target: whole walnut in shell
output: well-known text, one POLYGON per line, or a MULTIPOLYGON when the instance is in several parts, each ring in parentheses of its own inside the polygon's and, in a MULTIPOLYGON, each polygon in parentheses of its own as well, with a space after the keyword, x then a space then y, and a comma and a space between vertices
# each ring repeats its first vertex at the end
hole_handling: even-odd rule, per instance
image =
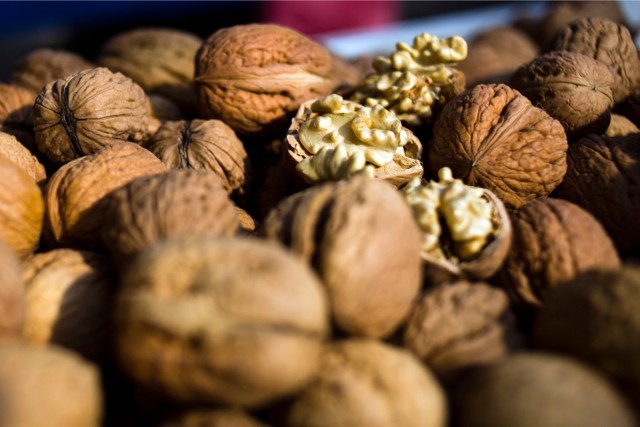
POLYGON ((192 403, 222 403, 247 407, 257 407, 296 392, 309 382, 317 372, 321 346, 329 331, 328 305, 320 281, 302 261, 274 243, 251 239, 193 238, 167 240, 158 244, 135 259, 122 278, 122 289, 116 308, 117 338, 117 354, 123 368, 138 384, 163 394, 179 402, 192 403))
POLYGON ((606 65, 588 56, 579 53, 566 51, 555 51, 540 56, 518 69, 511 78, 511 86, 527 97, 535 105, 543 109, 550 115, 561 122, 570 140, 591 133, 602 134, 607 128, 610 121, 613 104, 612 88, 614 81, 613 76, 606 65))
POLYGON ((218 30, 205 41, 196 56, 195 86, 199 113, 202 117, 222 120, 240 134, 256 134, 275 131, 285 128, 290 115, 296 111, 303 101, 330 94, 336 82, 332 76, 332 62, 330 53, 322 46, 303 35, 291 29, 271 24, 248 24, 218 30))
POLYGON ((503 84, 478 85, 466 91, 446 104, 434 127, 433 138, 427 146, 427 158, 431 172, 434 176, 442 167, 450 167, 454 176, 462 179, 465 184, 490 189, 511 209, 516 209, 530 201, 549 194, 562 180, 566 171, 566 153, 568 146, 566 135, 561 124, 541 109, 536 107, 523 95, 503 84))
POLYGON ((622 115, 613 113, 615 114, 611 114, 611 120, 609 125, 604 133, 604 136, 611 137, 621 137, 628 136, 633 134, 640 133, 640 129, 629 119, 622 115))
POLYGON ((0 240, 0 314, 0 341, 10 338, 18 338, 21 336, 25 313, 25 294, 22 276, 22 267, 19 260, 14 251, 0 240))
POLYGON ((378 338, 389 336, 406 318, 421 285, 420 234, 407 204, 390 184, 364 177, 356 177, 347 181, 316 186, 285 199, 273 209, 265 221, 265 228, 268 238, 282 242, 305 260, 311 263, 322 279, 328 291, 333 319, 339 329, 350 334, 378 338))
POLYGON ((46 179, 46 172, 44 167, 34 155, 11 134, 0 132, 0 154, 11 161, 33 179, 35 183, 42 184, 46 179))
POLYGON ((286 421, 287 427, 351 427, 355 426, 380 427, 396 426, 411 427, 442 427, 446 425, 447 417, 446 401, 443 390, 430 371, 408 352, 378 341, 361 339, 350 339, 332 343, 324 352, 318 376, 292 403, 286 421))
POLYGON ((20 86, 4 84, 0 83, 0 131, 13 135, 32 152, 37 152, 33 130, 31 111, 36 98, 32 92, 20 86))
POLYGON ((75 158, 91 154, 106 146, 121 142, 141 142, 148 129, 147 101, 143 90, 128 78, 119 73, 114 73, 105 68, 96 68, 83 71, 49 83, 37 97, 33 110, 33 124, 38 149, 56 163, 65 163, 75 158))

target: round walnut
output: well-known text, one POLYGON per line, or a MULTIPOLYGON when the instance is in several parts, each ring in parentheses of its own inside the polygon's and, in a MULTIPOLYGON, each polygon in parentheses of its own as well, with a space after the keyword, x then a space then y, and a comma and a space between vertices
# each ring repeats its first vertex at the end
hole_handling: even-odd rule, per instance
POLYGON ((572 359, 541 353, 522 353, 509 358, 498 364, 481 370, 459 384, 460 391, 454 402, 454 409, 458 417, 458 427, 480 427, 499 426, 522 427, 565 427, 569 426, 592 427, 608 426, 613 427, 631 427, 635 425, 632 413, 616 390, 597 372, 572 359))
POLYGON ((490 189, 511 209, 516 209, 530 201, 549 194, 562 180, 566 171, 567 138, 562 125, 542 110, 532 105, 530 101, 518 92, 502 84, 476 85, 446 104, 434 127, 434 137, 427 146, 427 156, 430 169, 434 177, 443 166, 451 168, 453 175, 463 180, 465 184, 490 189))
POLYGON ((614 138, 594 135, 590 135, 571 144, 567 158, 568 162, 567 175, 554 194, 578 205, 591 213, 604 227, 622 256, 640 248, 640 223, 637 219, 640 211, 640 135, 636 134, 625 137, 614 138))
POLYGON ((45 191, 46 214, 44 232, 44 236, 49 244, 79 245, 94 248, 101 246, 101 233, 106 213, 101 203, 106 195, 138 177, 166 171, 165 165, 150 152, 135 144, 119 143, 104 148, 96 153, 75 160, 64 165, 49 178, 45 191))
POLYGON ((623 102, 632 92, 634 88, 640 84, 640 62, 635 44, 628 29, 624 26, 604 18, 591 17, 574 21, 558 31, 550 45, 550 50, 561 50, 581 53, 591 57, 605 64, 610 70, 614 77, 614 82, 612 89, 615 103, 623 102))
POLYGON ((169 169, 190 169, 210 171, 216 174, 222 181, 226 190, 230 194, 236 192, 240 194, 244 193, 248 184, 248 176, 250 172, 249 158, 242 142, 237 137, 233 130, 223 122, 218 120, 194 120, 192 121, 171 121, 164 123, 154 135, 144 143, 144 147, 148 149, 164 162, 169 169))
POLYGON ((562 124, 570 140, 592 133, 603 134, 609 125, 613 103, 612 87, 614 82, 613 76, 606 65, 588 56, 579 53, 566 51, 555 51, 540 56, 518 69, 511 78, 511 86, 521 92, 535 105, 543 109, 562 124))
POLYGON ((196 403, 222 403, 247 407, 260 406, 296 392, 311 380, 317 372, 321 347, 329 331, 328 307, 322 285, 310 269, 299 259, 275 244, 254 239, 190 238, 169 240, 156 246, 138 256, 123 276, 121 294, 116 308, 117 338, 117 351, 121 365, 138 384, 166 395, 176 401, 196 403))
POLYGON ((83 71, 55 81, 48 84, 37 97, 33 110, 33 124, 38 149, 49 157, 53 162, 65 163, 73 159, 94 153, 103 147, 120 142, 141 142, 148 129, 147 100, 142 89, 128 78, 119 73, 113 73, 105 68, 96 68, 83 71))
POLYGON ((240 408, 232 408, 228 409, 222 408, 218 409, 212 409, 192 410, 178 416, 176 416, 160 424, 159 427, 267 427, 267 425, 259 421, 240 408))
POLYGON ((24 321, 25 306, 24 287, 22 277, 22 267, 18 258, 13 250, 4 243, 0 241, 0 314, 0 341, 7 339, 20 338, 24 321))
POLYGON ((608 127, 604 133, 604 136, 611 137, 618 137, 631 136, 629 135, 640 133, 640 129, 629 119, 622 115, 613 113, 615 114, 611 114, 611 121, 608 127))
POLYGON ((341 330, 351 334, 375 338, 388 337, 405 320, 421 286, 420 233, 409 208, 395 188, 386 183, 364 177, 357 177, 347 181, 316 186, 285 199, 272 210, 265 221, 265 230, 269 239, 280 241, 311 264, 323 280, 328 292, 334 322, 341 330))
POLYGON ((43 184, 46 179, 46 172, 44 167, 34 155, 11 134, 0 132, 0 155, 5 157, 27 174, 33 181, 39 184, 43 184))
POLYGON ((512 215, 513 239, 512 248, 496 280, 509 294, 516 303, 532 306, 543 305, 550 290, 563 285, 581 273, 596 268, 620 268, 620 260, 612 242, 598 221, 586 211, 574 204, 560 199, 543 198, 529 203, 512 215))
POLYGON ((188 170, 171 170, 165 173, 139 177, 115 191, 105 198, 106 222, 109 226, 104 228, 103 233, 104 242, 119 265, 123 265, 144 250, 162 241, 172 237, 204 235, 215 236, 232 236, 237 232, 239 225, 238 215, 224 188, 220 178, 212 172, 188 170))
POLYGON ((33 129, 31 113, 36 96, 29 90, 19 86, 0 83, 0 131, 13 135, 30 150, 34 152, 37 151, 33 129))
POLYGON ((36 254, 25 263, 24 280, 26 291, 26 317, 22 335, 27 342, 45 345, 53 343, 63 346, 76 352, 89 359, 98 361, 104 359, 110 338, 112 302, 116 287, 115 280, 110 261, 105 256, 88 251, 80 251, 69 249, 57 249, 52 251, 36 254))
POLYGON ((3 343, 0 348, 0 425, 16 427, 33 427, 37 426, 58 427, 101 427, 102 409, 102 401, 99 373, 95 366, 86 362, 73 353, 58 347, 40 347, 27 345, 20 343, 3 343))
POLYGON ((195 67, 195 56, 202 43, 202 39, 196 35, 185 31, 167 28, 139 28, 116 35, 105 43, 97 60, 100 65, 106 67, 115 72, 120 72, 129 77, 146 91, 159 94, 176 103, 185 114, 192 114, 195 110, 195 96, 193 86, 193 82, 195 67))
POLYGON ((332 75, 332 62, 330 53, 322 46, 294 30, 271 24, 251 24, 235 26, 219 30, 207 39, 198 52, 196 58, 195 86, 199 113, 202 117, 222 120, 240 134, 257 134, 286 128, 289 115, 294 113, 303 101, 330 94, 336 82, 332 75))
POLYGON ((286 421, 287 427, 349 427, 356 426, 379 427, 397 426, 410 427, 442 427, 446 425, 447 411, 444 393, 436 379, 423 365, 408 352, 374 340, 352 339, 337 342, 328 347, 323 355, 318 376, 292 403, 286 421))

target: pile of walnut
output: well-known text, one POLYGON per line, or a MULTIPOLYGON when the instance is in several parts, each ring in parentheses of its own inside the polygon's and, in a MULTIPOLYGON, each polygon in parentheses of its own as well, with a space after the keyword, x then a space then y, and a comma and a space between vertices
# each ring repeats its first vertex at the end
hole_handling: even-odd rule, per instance
POLYGON ((460 37, 439 38, 426 32, 399 44, 395 52, 373 59, 369 74, 293 30, 263 23, 221 29, 205 40, 173 29, 138 29, 115 36, 89 61, 70 52, 41 49, 17 62, 0 90, 0 427, 187 426, 379 427, 447 426, 630 427, 640 422, 640 267, 632 265, 640 250, 640 63, 628 29, 615 18, 584 17, 594 10, 560 5, 541 20, 488 31, 467 43, 460 37))

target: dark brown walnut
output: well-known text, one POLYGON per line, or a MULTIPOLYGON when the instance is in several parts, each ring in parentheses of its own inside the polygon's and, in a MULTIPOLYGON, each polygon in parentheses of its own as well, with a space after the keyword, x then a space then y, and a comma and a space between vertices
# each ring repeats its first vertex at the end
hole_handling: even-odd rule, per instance
POLYGON ((20 258, 26 258, 37 248, 43 227, 44 205, 42 193, 35 180, 12 161, 0 155, 0 240, 4 241, 20 258))
POLYGON ((603 63, 609 68, 615 79, 612 88, 615 103, 623 102, 632 92, 634 88, 640 84, 640 62, 635 44, 628 29, 624 26, 604 18, 593 17, 580 19, 569 24, 559 30, 550 45, 550 50, 561 50, 581 53, 591 57, 603 63))
POLYGON ((521 338, 515 323, 515 317, 511 311, 508 296, 501 290, 484 284, 461 281, 428 290, 412 310, 403 338, 403 346, 413 353, 438 375, 445 375, 464 368, 494 363, 506 357, 521 345, 521 338))
POLYGON ((632 413, 621 396, 600 373, 573 359, 542 353, 520 353, 492 366, 486 367, 459 384, 460 391, 454 399, 454 409, 459 418, 457 425, 461 427, 480 427, 499 426, 522 427, 565 427, 570 426, 593 427, 607 426, 616 427, 631 427, 635 425, 632 413))
POLYGON ((19 86, 0 83, 0 131, 13 135, 30 150, 34 152, 37 151, 33 129, 31 113, 36 96, 29 90, 19 86))
POLYGON ((117 143, 101 150, 94 154, 77 159, 64 165, 50 177, 45 190, 46 216, 44 230, 45 240, 51 245, 59 244, 92 248, 101 247, 101 234, 106 214, 101 202, 108 194, 138 177, 167 171, 165 165, 149 151, 135 144, 125 143, 117 143))
POLYGON ((640 211, 640 135, 636 134, 625 137, 609 137, 590 135, 579 140, 572 144, 568 153, 568 168, 566 176, 554 195, 575 203, 591 213, 604 227, 622 256, 640 248, 640 222, 636 220, 640 211))
POLYGON ((219 403, 249 407, 258 407, 297 392, 312 379, 317 372, 321 347, 329 331, 328 303, 320 281, 302 261, 272 242, 248 238, 192 238, 168 240, 155 246, 135 259, 122 278, 122 289, 116 309, 117 335, 117 353, 121 365, 136 383, 165 395, 175 401, 190 403, 219 403))
POLYGON ((102 66, 106 67, 115 72, 120 72, 129 77, 147 92, 159 94, 169 99, 178 105, 183 113, 189 115, 195 112, 195 96, 193 86, 193 82, 195 67, 195 56, 203 41, 199 36, 186 31, 169 28, 139 28, 118 34, 110 39, 103 45, 97 61, 102 66))
POLYGON ((544 198, 529 203, 512 215, 513 239, 512 248, 496 279, 515 302, 530 306, 539 306, 544 304, 548 294, 554 288, 562 286, 580 274, 591 269, 602 268, 616 269, 620 267, 620 260, 612 242, 599 222, 585 210, 574 204, 561 199, 544 198))
POLYGON ((147 110, 149 118, 149 125, 148 134, 153 135, 165 121, 177 121, 182 119, 182 114, 179 109, 178 106, 168 99, 160 95, 150 94, 147 97, 147 110))
POLYGON ((434 137, 427 146, 427 158, 431 173, 435 176, 442 167, 450 167, 454 176, 463 180, 465 184, 489 189, 495 193, 509 209, 515 209, 537 198, 548 195, 562 180, 566 171, 567 138, 562 125, 542 110, 532 105, 530 101, 518 92, 502 84, 476 85, 446 104, 434 127, 434 137))
POLYGON ((41 48, 30 52, 18 60, 13 66, 9 80, 11 84, 17 85, 27 89, 37 96, 47 84, 58 79, 60 79, 87 69, 93 68, 96 66, 76 53, 60 49, 41 48))
POLYGON ((205 235, 214 237, 235 235, 239 226, 238 215, 219 177, 211 172, 188 170, 171 170, 165 173, 139 177, 111 193, 105 198, 106 224, 103 233, 104 242, 120 266, 129 262, 141 252, 164 240, 172 237, 205 235))
POLYGON ((535 105, 543 109, 550 115, 561 122, 570 140, 592 133, 603 134, 609 125, 613 103, 612 87, 615 79, 606 65, 588 56, 576 52, 562 51, 554 51, 540 56, 518 69, 511 78, 510 85, 524 95, 535 105))
POLYGON ((150 150, 170 169, 190 169, 214 172, 222 181, 226 190, 229 194, 234 193, 243 194, 246 190, 249 183, 250 167, 250 161, 242 142, 236 135, 232 129, 223 122, 218 120, 195 120, 191 121, 169 121, 163 124, 153 136, 144 143, 144 147, 150 150))
POLYGON ((280 241, 311 264, 322 278, 328 292, 333 319, 339 329, 349 334, 378 338, 389 336, 405 320, 421 286, 420 234, 409 207, 392 185, 363 177, 357 177, 347 181, 316 186, 285 199, 273 209, 265 221, 265 231, 269 239, 280 241))
POLYGON ((13 250, 3 242, 0 241, 0 314, 0 342, 9 339, 17 339, 21 337, 25 314, 25 295, 22 277, 22 267, 18 258, 13 250))
POLYGON ((629 119, 622 115, 613 113, 615 114, 611 114, 611 121, 608 127, 604 133, 604 136, 611 137, 621 137, 630 136, 634 134, 640 133, 640 129, 629 119))
POLYGON ((3 410, 0 414, 0 426, 23 427, 47 426, 52 427, 100 427, 102 419, 102 401, 99 372, 95 366, 85 361, 70 351, 55 346, 41 347, 20 343, 3 343, 0 347, 0 406, 3 410))
POLYGON ((69 249, 57 249, 47 252, 37 254, 24 263, 24 284, 26 291, 26 314, 22 337, 28 342, 43 345, 57 344, 74 351, 91 360, 99 361, 104 360, 110 339, 111 315, 116 287, 115 279, 110 260, 103 255, 88 251, 80 251, 69 249))
POLYGON ((378 341, 361 339, 349 339, 332 343, 324 352, 318 376, 292 403, 285 423, 287 427, 346 427, 357 426, 380 427, 396 426, 411 427, 444 427, 447 421, 447 408, 443 390, 429 370, 407 351, 378 341))
POLYGON ((140 143, 148 131, 147 100, 143 90, 128 78, 119 73, 114 73, 105 68, 96 68, 83 71, 49 83, 37 97, 33 110, 33 124, 38 149, 53 161, 59 163, 65 163, 73 159, 94 153, 101 148, 120 142, 140 143))
POLYGON ((619 271, 593 271, 578 277, 570 283, 550 293, 546 303, 537 316, 533 330, 533 338, 537 346, 551 351, 564 353, 583 360, 606 374, 621 387, 636 406, 640 404, 640 269, 633 265, 626 265, 619 271))
POLYGON ((12 162, 22 170, 38 184, 43 184, 46 179, 46 172, 44 167, 36 157, 12 135, 0 131, 0 155, 5 157, 12 162))
POLYGON ((271 24, 248 24, 218 30, 205 41, 196 56, 195 88, 199 113, 202 117, 222 120, 240 134, 257 134, 279 131, 286 128, 289 118, 305 100, 330 94, 336 82, 331 74, 333 67, 330 53, 322 46, 303 35, 291 29, 271 24))
POLYGON ((192 410, 161 423, 158 427, 267 427, 267 425, 259 421, 244 410, 237 408, 221 408, 217 409, 210 409, 192 410))

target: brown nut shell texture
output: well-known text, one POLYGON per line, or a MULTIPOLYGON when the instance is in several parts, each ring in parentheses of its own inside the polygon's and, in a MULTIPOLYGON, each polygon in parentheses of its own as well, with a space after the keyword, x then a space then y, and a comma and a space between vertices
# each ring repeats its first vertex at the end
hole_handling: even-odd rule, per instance
POLYGON ((216 409, 206 409, 192 410, 161 423, 158 427, 269 427, 250 414, 246 411, 239 408, 218 408, 216 409))
POLYGON ((0 154, 11 161, 33 179, 33 181, 39 184, 43 183, 46 179, 46 172, 44 167, 36 157, 12 135, 0 131, 0 154))
POLYGON ((117 352, 121 365, 138 384, 185 403, 217 403, 257 407, 296 392, 309 382, 317 372, 321 347, 329 331, 329 318, 326 297, 320 281, 302 261, 272 242, 247 238, 185 238, 168 240, 141 254, 123 276, 121 294, 116 308, 117 336, 117 352))
POLYGON ((466 91, 448 103, 434 126, 434 137, 427 146, 427 157, 431 173, 435 176, 442 166, 451 168, 454 176, 460 178, 467 185, 486 188, 494 192, 509 209, 516 209, 530 201, 549 194, 562 180, 566 171, 567 138, 562 125, 542 110, 532 105, 530 101, 518 92, 502 84, 478 85, 466 91))
POLYGON ((31 114, 33 105, 36 97, 32 92, 20 86, 4 84, 0 83, 0 131, 13 135, 23 144, 32 151, 36 152, 35 138, 33 132, 32 118, 31 114))
POLYGON ((65 163, 73 159, 94 153, 105 146, 121 142, 130 142, 139 143, 146 135, 148 128, 147 100, 142 88, 120 73, 114 73, 105 68, 94 68, 48 83, 36 100, 33 110, 33 123, 38 149, 56 163, 65 163))
POLYGON ((0 314, 0 341, 10 338, 19 338, 21 337, 25 314, 25 295, 22 273, 23 269, 17 256, 13 250, 8 246, 4 242, 0 241, 0 314))
POLYGON ((336 81, 331 77, 332 68, 331 55, 324 47, 294 30, 271 24, 252 24, 235 26, 219 30, 207 39, 198 52, 196 58, 195 86, 199 112, 202 117, 222 120, 240 134, 257 134, 280 126, 285 127, 288 116, 296 111, 303 101, 330 94, 336 81))

